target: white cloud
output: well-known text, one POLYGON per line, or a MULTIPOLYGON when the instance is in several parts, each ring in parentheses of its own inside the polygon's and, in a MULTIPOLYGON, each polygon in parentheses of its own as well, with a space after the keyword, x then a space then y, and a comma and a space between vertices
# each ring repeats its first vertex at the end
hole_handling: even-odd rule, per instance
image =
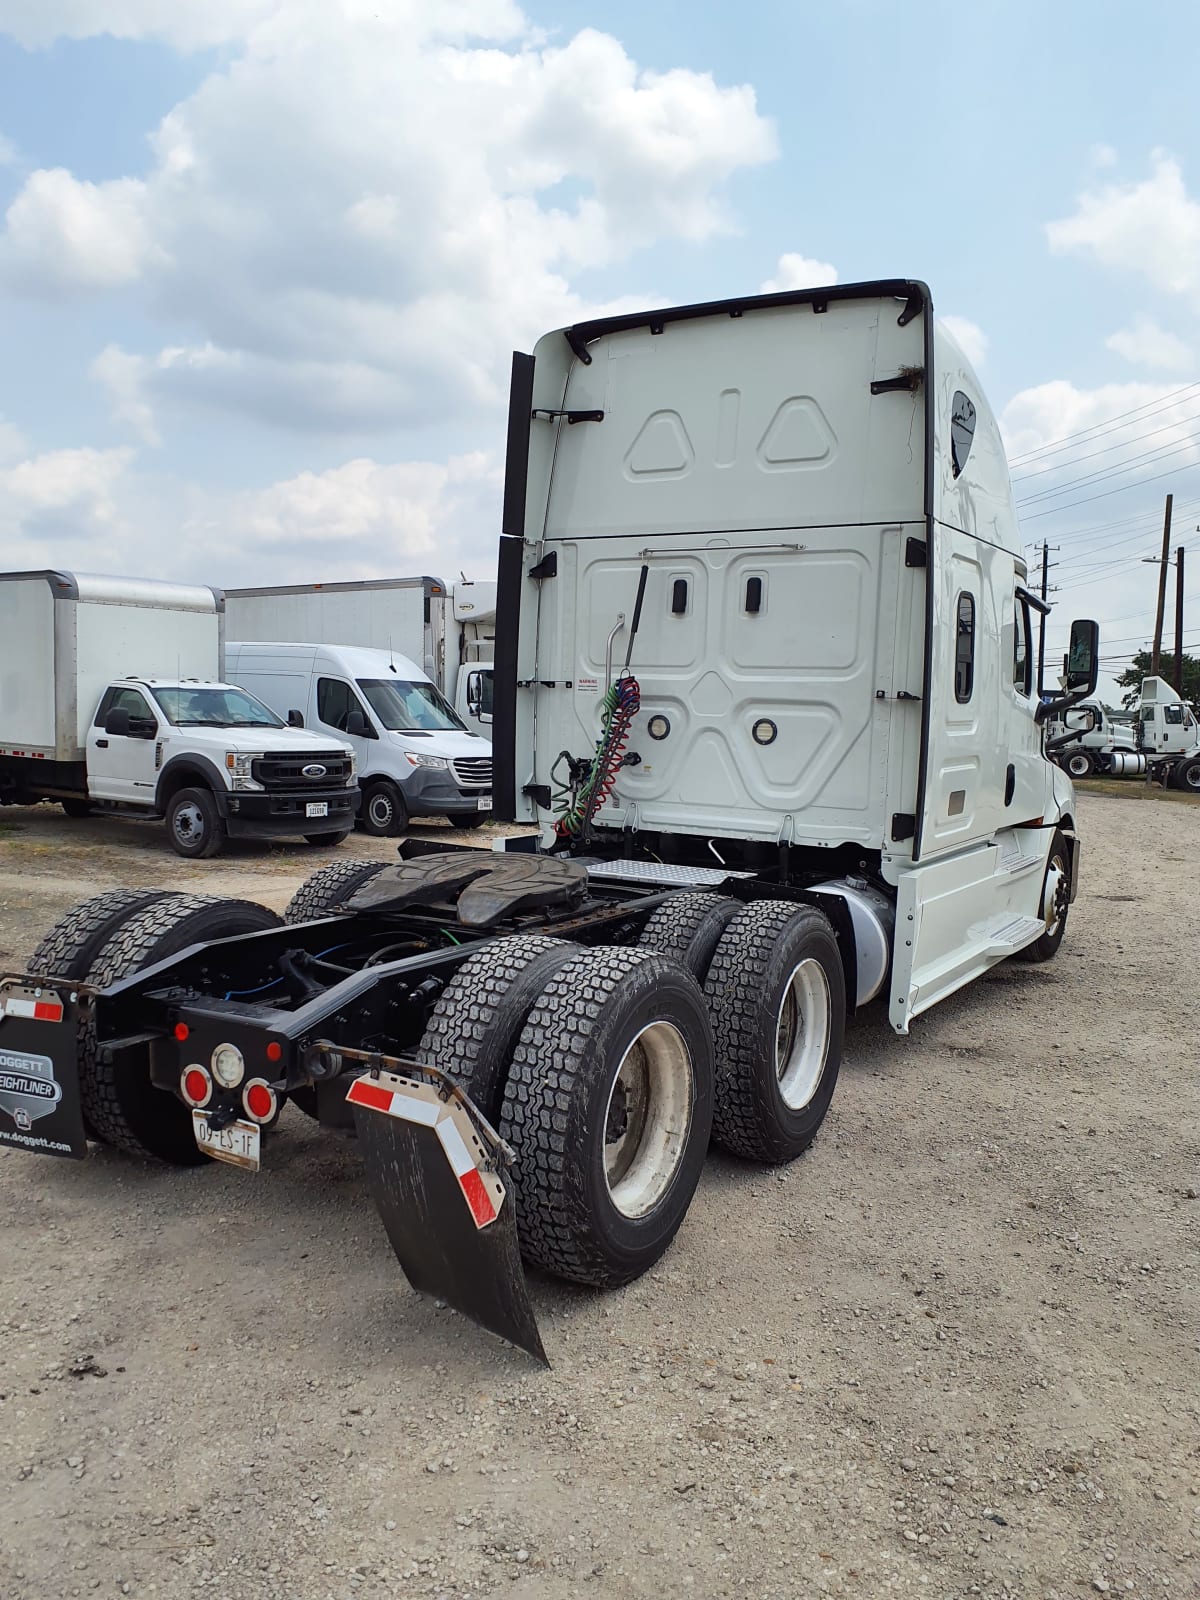
POLYGON ((1097 170, 1113 168, 1118 162, 1118 155, 1115 149, 1106 143, 1098 142, 1092 146, 1089 153, 1091 164, 1097 170))
POLYGON ((28 451, 28 441, 20 429, 0 416, 0 467, 3 467, 23 457, 28 451))
MULTIPOLYGON (((148 404, 164 427, 163 406, 187 400, 296 427, 357 432, 496 414, 506 394, 508 353, 553 325, 632 304, 599 305, 574 285, 579 271, 609 265, 665 238, 701 241, 731 227, 723 192, 732 175, 776 155, 775 136, 748 86, 720 86, 706 72, 641 70, 613 37, 587 28, 561 46, 547 47, 510 0, 265 0, 260 4, 207 6, 212 25, 237 31, 238 53, 166 117, 153 137, 150 171, 99 185, 60 172, 34 172, 10 208, 0 258, 10 280, 30 293, 138 285, 141 304, 164 326, 163 348, 137 371, 123 367, 119 382, 140 384, 139 400, 118 396, 127 420, 146 430, 130 407, 148 404)), ((0 21, 40 40, 52 32, 111 31, 176 38, 177 15, 203 9, 129 0, 40 0, 23 7, 0 0, 0 21)))
MULTIPOLYGON (((1080 389, 1067 380, 1056 380, 1021 391, 1004 407, 1000 420, 1010 460, 1076 434, 1103 427, 1107 430, 1091 444, 1081 443, 1063 453, 1069 460, 1087 449, 1111 451, 1111 455, 1096 465, 1099 471, 1132 453, 1140 453, 1185 443, 1196 431, 1196 398, 1187 396, 1164 404, 1179 385, 1141 381, 1106 384, 1093 389, 1080 389), (1153 438, 1144 438, 1153 429, 1153 438)), ((1082 465, 1072 469, 1072 476, 1088 470, 1082 465)))
POLYGON ((838 276, 837 270, 832 264, 793 253, 780 254, 773 276, 762 282, 761 293, 777 293, 824 286, 836 283, 838 276))
POLYGON ((1195 359, 1192 349, 1175 335, 1163 329, 1145 315, 1135 317, 1134 326, 1112 333, 1105 341, 1107 347, 1135 364, 1171 371, 1187 371, 1193 367, 1195 359))
POLYGON ((91 0, 0 0, 0 31, 9 33, 22 45, 33 48, 49 45, 57 38, 83 38, 106 34, 125 39, 158 38, 185 50, 227 43, 240 37, 274 8, 270 0, 205 0, 202 5, 192 0, 91 0))
POLYGON ((4 135, 0 133, 0 167, 16 164, 19 159, 19 152, 15 143, 4 135))
POLYGON ((129 178, 98 184, 78 180, 62 168, 38 170, 31 174, 7 210, 5 231, 0 238, 0 275, 31 294, 44 294, 79 289, 110 289, 136 281, 150 261, 161 260, 161 253, 151 241, 144 210, 146 195, 144 183, 129 178))
POLYGON ((985 362, 989 344, 988 336, 973 322, 966 318, 951 314, 939 319, 945 328, 958 345, 972 366, 979 367, 985 362))
POLYGON ((146 444, 157 447, 162 441, 155 423, 153 409, 145 395, 145 360, 124 350, 115 344, 109 344, 92 362, 88 374, 108 391, 112 413, 115 419, 126 424, 146 444))
POLYGON ((1151 176, 1129 184, 1111 183, 1080 195, 1074 215, 1046 225, 1050 249, 1056 254, 1087 253, 1107 267, 1142 274, 1157 288, 1200 300, 1200 205, 1188 195, 1179 162, 1162 150, 1152 154, 1151 176))
MULTIPOLYGON (((133 453, 127 449, 107 450, 77 448, 51 451, 21 459, 0 470, 0 536, 4 543, 6 562, 13 568, 73 563, 89 570, 121 570, 131 527, 119 504, 133 453), (63 554, 70 556, 70 563, 63 563, 63 554)), ((158 564, 145 567, 148 572, 161 571, 161 551, 158 564)))

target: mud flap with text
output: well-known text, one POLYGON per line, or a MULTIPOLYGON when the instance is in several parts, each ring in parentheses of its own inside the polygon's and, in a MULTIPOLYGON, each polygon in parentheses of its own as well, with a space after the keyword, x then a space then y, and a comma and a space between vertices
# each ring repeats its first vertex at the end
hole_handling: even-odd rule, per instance
POLYGON ((88 1153, 78 1086, 77 1049, 79 994, 74 984, 50 985, 34 978, 0 978, 0 1144, 34 1153, 81 1159, 88 1153))
POLYGON ((346 1096, 354 1114, 371 1191, 396 1256, 413 1288, 445 1302, 481 1326, 548 1364, 527 1290, 518 1243, 514 1204, 500 1176, 507 1148, 464 1096, 382 1069, 354 1080, 346 1096))

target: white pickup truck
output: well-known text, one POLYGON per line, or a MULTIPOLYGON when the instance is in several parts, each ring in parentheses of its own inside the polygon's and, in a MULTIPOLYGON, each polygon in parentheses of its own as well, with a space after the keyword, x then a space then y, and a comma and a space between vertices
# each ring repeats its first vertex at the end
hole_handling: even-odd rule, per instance
POLYGON ((180 855, 205 858, 218 853, 227 837, 302 837, 312 844, 336 845, 353 826, 359 800, 353 751, 345 742, 292 727, 245 690, 221 681, 223 603, 220 592, 203 587, 50 572, 0 574, 0 805, 56 800, 71 817, 103 810, 165 820, 171 844, 180 855))

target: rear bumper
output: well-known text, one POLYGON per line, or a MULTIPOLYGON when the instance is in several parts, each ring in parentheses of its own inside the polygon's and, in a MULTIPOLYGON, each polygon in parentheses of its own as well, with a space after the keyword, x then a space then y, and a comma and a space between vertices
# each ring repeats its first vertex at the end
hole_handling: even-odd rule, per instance
POLYGON ((357 787, 350 789, 342 787, 336 789, 308 790, 299 792, 227 793, 217 798, 230 836, 255 837, 283 837, 313 833, 342 831, 351 829, 360 804, 360 792, 357 787), (306 807, 312 804, 327 804, 327 815, 320 817, 307 816, 306 807))

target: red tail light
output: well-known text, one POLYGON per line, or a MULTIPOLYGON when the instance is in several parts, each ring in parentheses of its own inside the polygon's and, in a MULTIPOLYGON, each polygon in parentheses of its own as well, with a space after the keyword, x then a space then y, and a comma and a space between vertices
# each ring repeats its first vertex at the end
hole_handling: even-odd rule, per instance
POLYGON ((185 1068, 181 1080, 181 1090, 183 1097, 188 1104, 196 1108, 201 1108, 207 1104, 212 1095, 213 1085, 209 1074, 202 1066, 194 1064, 185 1068))
POLYGON ((242 1097, 244 1109, 248 1117, 259 1124, 268 1122, 274 1117, 278 1108, 278 1101, 275 1091, 262 1079, 253 1079, 245 1085, 242 1097))

